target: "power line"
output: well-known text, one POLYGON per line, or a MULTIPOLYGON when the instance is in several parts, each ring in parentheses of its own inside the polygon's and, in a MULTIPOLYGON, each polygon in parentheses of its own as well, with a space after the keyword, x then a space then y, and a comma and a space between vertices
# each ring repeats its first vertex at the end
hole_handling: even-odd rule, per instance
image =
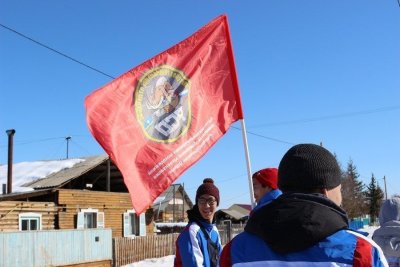
POLYGON ((313 118, 294 120, 286 121, 271 123, 261 124, 249 127, 247 128, 260 128, 264 127, 277 126, 290 124, 294 124, 310 122, 318 121, 335 119, 339 118, 355 116, 368 114, 395 110, 400 109, 400 105, 395 105, 397 106, 391 106, 379 108, 368 110, 352 112, 333 115, 330 115, 313 118))
POLYGON ((89 156, 90 152, 82 146, 76 142, 72 140, 70 140, 71 142, 72 143, 82 150, 87 154, 88 154, 89 156))
MULTIPOLYGON (((34 143, 44 142, 49 141, 61 139, 63 139, 66 137, 52 137, 50 138, 38 139, 34 140, 30 140, 15 142, 14 145, 24 145, 34 143)), ((5 147, 8 145, 0 145, 0 147, 5 147)))
POLYGON ((18 35, 35 43, 41 46, 58 54, 66 58, 79 64, 97 72, 112 79, 115 79, 115 77, 114 77, 84 63, 67 55, 40 42, 35 40, 34 39, 23 34, 0 23, 0 26, 18 35))
MULTIPOLYGON (((353 116, 362 115, 380 112, 389 111, 393 110, 400 109, 400 106, 388 106, 390 107, 385 107, 369 110, 359 111, 353 112, 334 115, 329 115, 315 118, 303 119, 289 121, 285 121, 272 123, 262 124, 250 127, 248 128, 258 128, 283 125, 303 123, 317 121, 333 119, 353 116)), ((294 145, 295 143, 267 136, 246 130, 247 134, 255 136, 272 141, 285 144, 294 145)), ((53 137, 55 138, 50 138, 35 140, 16 143, 16 145, 21 145, 33 143, 38 142, 42 142, 57 139, 63 139, 66 137, 53 137)), ((232 126, 232 128, 238 130, 242 129, 238 127, 232 126)), ((4 147, 7 145, 0 145, 0 147, 4 147)))
MULTIPOLYGON (((390 107, 386 107, 370 110, 360 111, 356 112, 346 113, 335 115, 331 115, 314 118, 288 121, 264 124, 253 126, 247 128, 258 128, 272 126, 300 123, 325 120, 338 118, 342 117, 346 117, 366 114, 379 112, 388 111, 396 109, 400 109, 400 106, 394 106, 390 107)), ((18 35, 31 41, 64 57, 86 67, 95 71, 101 74, 110 78, 114 79, 116 78, 103 72, 82 62, 71 57, 61 52, 31 38, 23 34, 0 23, 0 26, 18 35)), ((268 137, 263 135, 248 131, 245 132, 248 134, 262 138, 281 143, 292 145, 294 145, 294 143, 282 140, 276 138, 268 137)), ((240 130, 240 128, 236 127, 231 127, 235 129, 240 130)), ((400 0, 398 0, 399 4, 400 6, 400 0)), ((59 138, 64 138, 63 136, 59 138)))
MULTIPOLYGON (((287 144, 294 145, 295 143, 290 142, 274 138, 265 136, 263 135, 248 131, 247 129, 246 132, 247 133, 251 135, 266 139, 277 142, 287 144)), ((240 128, 233 126, 231 127, 238 130, 242 130, 240 128)))

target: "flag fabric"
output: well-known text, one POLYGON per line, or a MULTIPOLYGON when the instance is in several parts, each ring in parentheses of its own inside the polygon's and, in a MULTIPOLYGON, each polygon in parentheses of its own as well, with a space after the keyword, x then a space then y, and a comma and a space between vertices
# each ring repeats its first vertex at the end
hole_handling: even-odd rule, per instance
POLYGON ((232 123, 243 118, 241 104, 227 17, 223 15, 218 17, 181 42, 132 69, 89 95, 85 100, 87 123, 92 134, 104 149, 121 172, 131 197, 133 207, 138 214, 146 210, 160 194, 166 190, 181 174, 200 159, 226 132, 232 123))

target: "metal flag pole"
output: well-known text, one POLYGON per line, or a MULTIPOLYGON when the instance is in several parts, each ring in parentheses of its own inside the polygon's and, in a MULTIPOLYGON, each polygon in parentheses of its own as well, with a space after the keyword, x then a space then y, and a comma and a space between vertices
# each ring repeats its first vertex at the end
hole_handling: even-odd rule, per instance
POLYGON ((248 181, 249 185, 250 199, 252 207, 253 209, 255 206, 254 193, 252 181, 252 177, 251 164, 249 154, 248 144, 247 139, 247 135, 246 130, 245 123, 244 119, 239 120, 241 121, 242 134, 244 146, 245 153, 247 166, 248 181))

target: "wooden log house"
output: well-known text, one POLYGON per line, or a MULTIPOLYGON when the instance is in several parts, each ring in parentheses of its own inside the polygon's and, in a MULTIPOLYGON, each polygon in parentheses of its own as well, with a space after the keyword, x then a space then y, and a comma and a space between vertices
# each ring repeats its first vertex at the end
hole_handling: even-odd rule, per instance
POLYGON ((154 233, 153 212, 151 207, 144 213, 138 216, 132 208, 130 197, 120 172, 114 164, 106 156, 89 157, 71 167, 52 174, 44 178, 25 185, 34 189, 33 191, 0 195, 0 231, 31 230, 66 229, 95 228, 111 228, 113 237, 134 236, 141 236, 154 233))

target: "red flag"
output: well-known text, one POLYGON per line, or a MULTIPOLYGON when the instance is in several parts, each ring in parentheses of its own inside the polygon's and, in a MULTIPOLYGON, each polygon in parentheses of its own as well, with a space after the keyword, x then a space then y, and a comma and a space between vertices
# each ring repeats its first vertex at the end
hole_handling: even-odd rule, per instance
POLYGON ((129 71, 86 97, 85 101, 88 127, 93 135, 120 170, 130 194, 134 209, 139 214, 146 210, 160 194, 164 191, 187 169, 200 159, 228 129, 233 122, 243 118, 236 73, 228 25, 226 16, 219 16, 188 38, 129 71))

